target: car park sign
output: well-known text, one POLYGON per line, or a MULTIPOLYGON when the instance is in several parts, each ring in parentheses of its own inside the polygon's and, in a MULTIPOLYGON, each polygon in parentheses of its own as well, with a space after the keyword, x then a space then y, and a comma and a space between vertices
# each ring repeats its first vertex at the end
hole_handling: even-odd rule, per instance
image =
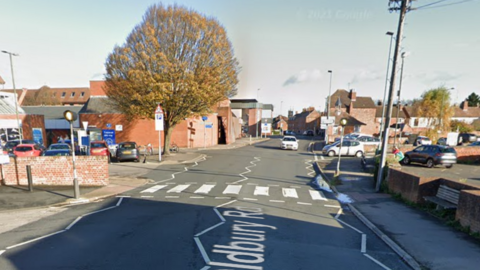
POLYGON ((163 111, 160 105, 161 104, 159 104, 156 109, 155 114, 155 130, 158 131, 163 131, 164 129, 164 118, 163 111))

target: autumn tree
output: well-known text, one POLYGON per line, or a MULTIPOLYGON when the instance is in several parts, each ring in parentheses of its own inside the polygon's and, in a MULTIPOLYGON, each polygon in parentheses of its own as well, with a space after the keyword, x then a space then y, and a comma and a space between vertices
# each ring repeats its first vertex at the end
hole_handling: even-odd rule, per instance
MULTIPOLYGON (((212 108, 220 101, 235 95, 237 90, 239 67, 225 29, 220 24, 216 19, 206 16, 187 8, 176 5, 166 7, 160 4, 148 8, 141 23, 137 25, 129 35, 123 45, 115 47, 106 60, 106 93, 116 106, 121 111, 130 118, 154 119, 154 112, 158 102, 164 110, 165 145, 169 145, 172 131, 177 124, 186 118, 193 116, 201 116, 212 112, 212 108)), ((165 153, 169 155, 169 147, 165 147, 165 153)))
POLYGON ((431 89, 423 93, 422 97, 417 108, 417 113, 419 117, 423 117, 428 119, 429 127, 434 127, 438 130, 449 130, 450 124, 450 120, 454 112, 453 107, 450 106, 450 102, 451 98, 449 89, 445 87, 438 87, 440 88, 431 89))

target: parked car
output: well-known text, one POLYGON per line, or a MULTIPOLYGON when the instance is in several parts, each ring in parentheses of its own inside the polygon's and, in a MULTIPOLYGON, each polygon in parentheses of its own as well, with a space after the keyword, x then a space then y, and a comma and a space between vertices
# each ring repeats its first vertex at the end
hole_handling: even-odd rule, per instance
POLYGON ((71 146, 69 144, 65 143, 53 143, 55 144, 51 144, 47 149, 48 150, 57 150, 62 149, 67 150, 71 150, 71 146))
POLYGON ((435 144, 440 145, 447 145, 447 138, 445 137, 440 137, 437 141, 437 143, 435 144))
POLYGON ((108 158, 108 162, 111 162, 111 156, 107 143, 104 141, 91 141, 90 144, 90 153, 88 153, 92 156, 107 156, 108 158))
MULTIPOLYGON (((347 134, 343 137, 345 141, 346 140, 355 140, 360 136, 370 136, 372 135, 365 134, 354 132, 355 133, 351 133, 347 134)), ((334 141, 339 141, 340 139, 340 137, 338 137, 334 139, 336 140, 334 141)))
POLYGON ((284 136, 282 139, 281 145, 281 149, 287 149, 298 150, 298 140, 293 136, 284 136))
POLYGON ((379 145, 381 143, 379 138, 373 136, 367 135, 361 135, 357 137, 356 137, 355 141, 356 140, 360 142, 365 145, 379 145))
MULTIPOLYGON (((20 140, 10 140, 12 141, 7 141, 4 146, 4 150, 8 152, 9 153, 13 153, 13 148, 20 144, 20 140)), ((21 143, 24 144, 36 144, 35 141, 31 140, 22 140, 21 143)))
POLYGON ((424 164, 428 167, 431 168, 437 165, 442 165, 450 169, 457 161, 457 154, 454 148, 449 146, 437 145, 423 145, 416 148, 411 151, 406 152, 404 155, 404 159, 402 160, 404 164, 409 164, 412 162, 424 164))
POLYGON ((294 136, 297 134, 293 131, 286 130, 288 131, 284 131, 284 135, 294 136))
POLYGON ((118 144, 118 148, 116 150, 116 157, 117 161, 132 160, 136 162, 138 162, 140 158, 140 152, 138 146, 135 142, 123 142, 118 144))
POLYGON ((18 145, 14 147, 13 152, 14 155, 18 157, 26 157, 39 156, 41 155, 43 151, 41 147, 37 144, 18 144, 18 145))
POLYGON ((305 130, 307 131, 304 131, 302 135, 307 136, 314 136, 314 131, 310 130, 305 130))
POLYGON ((46 151, 42 153, 42 156, 68 156, 72 155, 72 151, 69 149, 52 149, 48 150, 48 148, 46 151))
POLYGON ((473 142, 467 146, 480 146, 480 141, 477 141, 473 142))
POLYGON ((470 133, 460 133, 459 136, 459 145, 467 144, 470 143, 475 142, 477 141, 477 137, 476 134, 470 133))
MULTIPOLYGON (((364 154, 364 148, 363 144, 355 140, 343 140, 342 146, 341 149, 341 155, 350 156, 362 157, 364 154)), ((322 150, 323 155, 327 155, 331 157, 333 156, 337 156, 340 152, 340 141, 337 141, 333 143, 325 146, 322 150)))
POLYGON ((418 136, 416 140, 415 140, 413 144, 414 146, 421 145, 431 145, 432 143, 431 139, 425 136, 418 136))

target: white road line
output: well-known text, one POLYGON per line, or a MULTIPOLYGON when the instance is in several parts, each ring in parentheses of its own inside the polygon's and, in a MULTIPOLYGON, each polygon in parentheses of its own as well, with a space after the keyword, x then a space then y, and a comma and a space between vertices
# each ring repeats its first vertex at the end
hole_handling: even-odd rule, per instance
POLYGON ((27 244, 33 242, 46 238, 51 236, 65 232, 67 230, 62 230, 60 231, 59 231, 43 236, 27 241, 11 246, 10 246, 6 248, 7 250, 10 249, 27 244))
POLYGON ((254 191, 254 195, 260 195, 269 196, 269 187, 257 186, 256 187, 254 191))
POLYGON ((242 187, 242 185, 228 185, 226 189, 223 192, 223 194, 239 194, 240 191, 242 187))
POLYGON ((302 187, 298 186, 290 186, 290 188, 300 189, 302 187))
POLYGON ((279 185, 275 184, 270 184, 267 186, 274 187, 279 187, 279 185))
POLYGON ((215 197, 215 199, 231 199, 231 197, 215 197))
POLYGON ((139 196, 142 198, 154 198, 154 196, 139 196))
POLYGON ((193 185, 191 184, 197 184, 197 182, 186 182, 185 184, 193 185))
POLYGON ((298 203, 296 204, 305 205, 312 205, 312 203, 296 202, 298 203))
POLYGON ((366 234, 362 234, 361 249, 361 253, 366 253, 366 249, 367 239, 366 234))
POLYGON ((342 208, 340 206, 334 205, 324 205, 324 207, 337 208, 342 208))
POLYGON ((285 203, 285 201, 279 200, 268 200, 271 202, 281 203, 285 203))
POLYGON ((256 201, 259 199, 249 198, 243 198, 243 200, 256 201))
POLYGON ((4 253, 6 251, 4 250, 0 250, 0 255, 4 253))
POLYGON ((118 195, 114 197, 118 198, 131 198, 131 196, 125 195, 118 195))
POLYGON ((323 192, 322 192, 318 190, 309 190, 309 192, 312 198, 312 200, 319 200, 328 201, 326 197, 324 196, 323 192))
POLYGON ((298 198, 297 192, 296 189, 292 188, 282 188, 282 192, 284 197, 298 198))
POLYGON ((364 256, 365 256, 371 260, 373 261, 384 269, 386 270, 390 270, 390 268, 389 268, 380 262, 369 255, 368 254, 364 254, 364 256))
POLYGON ((205 197, 201 196, 190 196, 190 198, 195 199, 202 199, 205 197))
POLYGON ((164 197, 168 199, 171 198, 173 199, 174 198, 179 198, 179 196, 166 196, 164 197))
POLYGON ((255 183, 247 183, 247 185, 252 185, 257 186, 259 184, 255 183))
POLYGON ((361 234, 363 234, 363 232, 349 224, 339 219, 336 219, 337 221, 352 229, 361 234))
POLYGON ((208 194, 211 191, 214 186, 215 188, 215 185, 207 184, 202 185, 199 189, 197 189, 194 193, 208 194))
POLYGON ((187 184, 183 184, 185 185, 178 185, 175 187, 167 191, 167 193, 180 193, 184 190, 188 188, 191 185, 187 184))
POLYGON ((153 193, 157 191, 162 189, 168 185, 156 185, 154 186, 153 186, 147 189, 140 192, 141 193, 153 193))

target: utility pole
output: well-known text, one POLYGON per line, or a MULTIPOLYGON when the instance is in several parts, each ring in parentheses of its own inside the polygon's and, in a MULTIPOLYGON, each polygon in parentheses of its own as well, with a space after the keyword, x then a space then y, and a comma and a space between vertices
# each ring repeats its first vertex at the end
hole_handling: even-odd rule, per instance
POLYGON ((394 5, 394 7, 389 9, 394 11, 398 10, 398 2, 401 2, 399 20, 394 54, 391 75, 389 91, 385 125, 384 126, 384 134, 381 151, 382 151, 378 172, 377 176, 376 187, 376 192, 380 191, 380 187, 383 179, 383 173, 386 161, 387 152, 389 135, 389 129, 391 118, 391 112, 392 110, 395 85, 396 73, 397 61, 399 53, 401 47, 401 43, 404 23, 407 11, 409 11, 411 0, 390 0, 390 5, 394 5))
MULTIPOLYGON (((329 89, 329 93, 327 103, 327 121, 330 121, 330 118, 331 94, 332 76, 333 72, 332 70, 328 70, 328 72, 330 75, 329 89)), ((329 142, 328 131, 329 133, 329 122, 327 122, 325 133, 325 144, 327 145, 329 142)))

